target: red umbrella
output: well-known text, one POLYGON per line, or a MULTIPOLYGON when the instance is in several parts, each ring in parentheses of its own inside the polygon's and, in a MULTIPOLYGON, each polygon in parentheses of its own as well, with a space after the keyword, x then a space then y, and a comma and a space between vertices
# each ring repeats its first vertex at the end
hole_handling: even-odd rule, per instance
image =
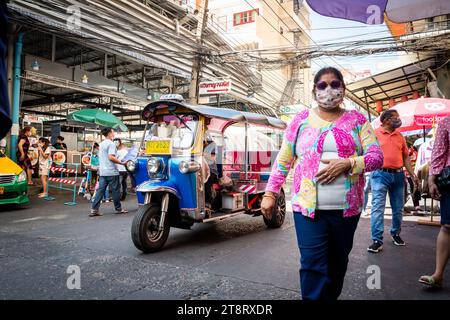
MULTIPOLYGON (((399 114, 402 121, 402 125, 399 129, 401 132, 432 128, 433 124, 438 123, 446 116, 450 115, 450 100, 437 98, 425 98, 421 98, 400 103, 391 108, 398 111, 399 114)), ((381 126, 380 119, 378 116, 372 123, 372 124, 375 129, 381 126)))

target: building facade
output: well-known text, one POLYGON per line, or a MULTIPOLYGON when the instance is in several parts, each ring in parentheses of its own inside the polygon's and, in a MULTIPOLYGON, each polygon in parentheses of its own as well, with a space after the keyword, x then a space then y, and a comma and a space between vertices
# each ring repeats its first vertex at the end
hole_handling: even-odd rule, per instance
MULTIPOLYGON (((301 1, 295 0, 226 0, 210 0, 209 7, 211 23, 237 52, 250 52, 261 57, 288 59, 290 55, 282 53, 283 49, 288 49, 292 52, 293 47, 299 48, 311 44, 307 32, 310 27, 308 8, 301 5, 301 1)), ((281 106, 293 105, 299 103, 311 105, 311 71, 308 60, 303 62, 274 67, 265 65, 257 66, 257 71, 261 78, 261 86, 253 90, 252 94, 261 95, 271 97, 274 105, 280 110, 281 106)))

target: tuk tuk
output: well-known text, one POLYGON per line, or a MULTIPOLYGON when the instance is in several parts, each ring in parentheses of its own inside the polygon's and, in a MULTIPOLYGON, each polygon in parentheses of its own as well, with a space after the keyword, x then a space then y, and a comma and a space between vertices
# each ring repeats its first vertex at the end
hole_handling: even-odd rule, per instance
MULTIPOLYGON (((230 109, 187 104, 180 95, 169 95, 147 105, 142 112, 142 118, 146 123, 137 158, 126 162, 126 169, 135 176, 137 187, 137 195, 140 206, 134 218, 131 229, 132 240, 136 248, 146 253, 154 252, 160 250, 168 238, 170 227, 189 229, 195 223, 204 223, 221 220, 241 214, 261 216, 260 204, 270 174, 271 168, 279 149, 279 144, 267 133, 268 129, 275 136, 281 136, 286 124, 279 119, 260 114, 238 111, 230 109), (226 137, 227 128, 234 125, 243 130, 241 134, 236 134, 226 137), (266 148, 258 144, 259 140, 271 141, 266 148), (249 151, 249 143, 257 138, 253 151, 249 151), (237 139, 242 147, 233 148, 237 139), (255 133, 254 128, 264 129, 255 133)), ((286 210, 284 190, 279 195, 274 213, 270 220, 263 218, 268 228, 278 228, 284 223, 286 210)))

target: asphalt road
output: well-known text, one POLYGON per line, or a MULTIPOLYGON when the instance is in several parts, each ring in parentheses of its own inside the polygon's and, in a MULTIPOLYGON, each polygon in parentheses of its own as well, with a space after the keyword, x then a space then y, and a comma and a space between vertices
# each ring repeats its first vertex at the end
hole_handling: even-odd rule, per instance
MULTIPOLYGON (((240 216, 219 222, 195 225, 192 230, 172 229, 167 243, 163 251, 153 254, 143 254, 134 247, 130 235, 131 221, 138 207, 132 196, 123 205, 131 211, 128 215, 113 215, 113 204, 104 204, 101 209, 105 216, 98 218, 88 218, 89 204, 81 198, 77 206, 66 206, 67 196, 56 194, 56 201, 48 202, 33 197, 28 209, 0 208, 0 299, 300 299, 298 273, 299 256, 291 211, 281 229, 267 230, 261 217, 240 216), (68 289, 66 284, 69 276, 66 269, 72 265, 79 266, 81 274, 80 289, 68 289)), ((396 247, 386 240, 385 249, 381 254, 371 254, 365 251, 370 242, 369 219, 362 218, 358 228, 341 299, 450 299, 450 272, 447 272, 446 288, 439 290, 424 289, 417 281, 419 276, 433 270, 435 244, 438 228, 418 225, 413 222, 404 222, 403 234, 407 247, 396 247), (366 283, 369 276, 366 269, 373 264, 379 266, 381 273, 381 289, 368 289, 366 283)), ((391 221, 385 220, 388 227, 391 221)))

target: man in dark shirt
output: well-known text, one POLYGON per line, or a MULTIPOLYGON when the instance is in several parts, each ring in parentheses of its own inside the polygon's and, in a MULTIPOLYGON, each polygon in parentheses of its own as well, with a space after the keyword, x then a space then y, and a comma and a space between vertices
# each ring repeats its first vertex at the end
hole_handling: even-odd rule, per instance
POLYGON ((56 143, 54 144, 53 145, 54 148, 58 150, 67 150, 67 145, 62 141, 64 141, 64 137, 60 136, 58 136, 57 139, 56 143))

